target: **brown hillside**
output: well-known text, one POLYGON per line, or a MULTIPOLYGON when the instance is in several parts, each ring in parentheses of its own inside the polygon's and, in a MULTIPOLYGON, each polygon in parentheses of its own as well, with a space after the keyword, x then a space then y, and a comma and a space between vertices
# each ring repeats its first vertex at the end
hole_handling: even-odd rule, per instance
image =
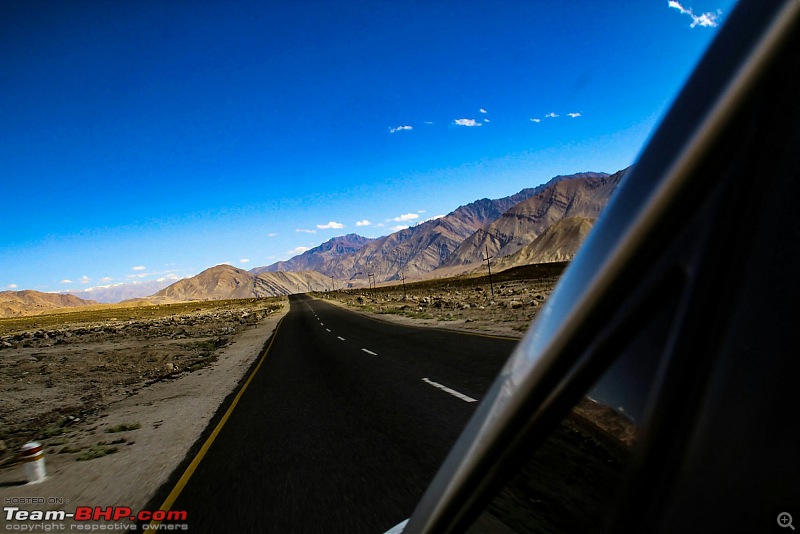
POLYGON ((321 274, 307 271, 294 273, 274 272, 263 273, 257 276, 247 271, 227 265, 219 265, 204 271, 193 277, 181 280, 156 293, 153 297, 177 300, 212 300, 269 297, 314 291, 322 291, 330 289, 332 284, 330 278, 321 274))
POLYGON ((92 300, 85 300, 69 294, 46 293, 32 290, 25 290, 21 291, 6 291, 0 292, 0 317, 15 317, 33 315, 61 308, 94 305, 99 303, 92 300))
POLYGON ((532 242, 548 228, 563 218, 576 217, 597 218, 605 206, 626 172, 626 169, 611 175, 596 175, 588 173, 550 183, 547 188, 510 209, 489 226, 479 230, 462 243, 445 266, 465 265, 482 261, 488 248, 488 253, 496 258, 513 254, 532 242))

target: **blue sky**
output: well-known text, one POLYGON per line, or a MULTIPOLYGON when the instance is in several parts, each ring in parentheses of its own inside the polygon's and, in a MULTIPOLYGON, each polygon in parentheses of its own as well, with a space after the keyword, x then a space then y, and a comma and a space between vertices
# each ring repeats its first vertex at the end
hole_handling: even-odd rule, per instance
POLYGON ((0 6, 0 166, 2 189, 0 249, 0 289, 57 291, 138 280, 184 277, 223 262, 246 268, 270 264, 346 232, 376 237, 483 197, 498 198, 541 183, 555 175, 586 171, 613 172, 629 165, 734 5, 733 0, 518 2, 446 1, 358 2, 145 2, 3 2, 0 6))

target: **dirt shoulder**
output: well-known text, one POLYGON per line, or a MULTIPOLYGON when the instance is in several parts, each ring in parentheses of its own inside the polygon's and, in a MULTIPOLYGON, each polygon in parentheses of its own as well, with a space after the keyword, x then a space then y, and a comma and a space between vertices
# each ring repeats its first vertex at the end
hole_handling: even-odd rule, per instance
MULTIPOLYGON (((233 390, 260 354, 265 343, 289 308, 284 298, 282 305, 259 306, 166 319, 178 323, 178 330, 166 329, 160 321, 152 331, 140 324, 129 337, 114 338, 115 334, 58 345, 80 353, 87 349, 84 361, 101 351, 120 350, 112 353, 118 365, 115 378, 92 384, 92 373, 77 379, 104 399, 84 412, 70 412, 60 420, 43 426, 54 434, 37 439, 45 445, 45 457, 48 479, 36 485, 20 485, 24 480, 23 463, 7 461, 0 471, 0 498, 6 505, 19 503, 26 498, 42 498, 55 503, 22 505, 21 509, 64 510, 71 513, 78 506, 126 506, 135 511, 141 509, 177 467, 205 429, 222 402, 233 390), (138 367, 133 374, 146 380, 125 385, 124 361, 140 342, 158 352, 141 366, 152 366, 154 377, 138 367), (186 344, 199 344, 194 353, 186 344)), ((4 390, 10 381, 23 389, 16 394, 43 410, 41 400, 57 411, 60 403, 46 397, 48 380, 24 380, 17 361, 31 356, 19 354, 20 349, 0 351, 0 360, 6 363, 4 390)), ((20 425, 3 407, 3 420, 20 425)), ((85 361, 84 369, 95 369, 100 363, 85 361)), ((35 426, 37 414, 32 412, 26 421, 35 426)), ((62 397, 61 406, 69 406, 73 399, 62 397)), ((50 347, 25 347, 46 353, 50 347)), ((60 371, 53 370, 55 382, 60 371)), ((50 359, 47 354, 37 364, 50 359)))

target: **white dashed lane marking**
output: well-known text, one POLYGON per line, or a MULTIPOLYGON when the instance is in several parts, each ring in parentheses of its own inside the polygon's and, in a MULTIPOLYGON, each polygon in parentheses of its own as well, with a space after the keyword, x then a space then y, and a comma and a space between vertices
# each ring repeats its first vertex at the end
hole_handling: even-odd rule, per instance
POLYGON ((371 355, 377 355, 377 353, 371 351, 365 348, 362 348, 361 350, 371 355))
POLYGON ((477 399, 475 399, 438 383, 430 380, 427 378, 423 378, 422 380, 432 386, 442 390, 466 402, 477 402, 477 399))
POLYGON ((341 337, 342 336, 337 336, 338 339, 342 341, 345 341, 345 338, 341 337))

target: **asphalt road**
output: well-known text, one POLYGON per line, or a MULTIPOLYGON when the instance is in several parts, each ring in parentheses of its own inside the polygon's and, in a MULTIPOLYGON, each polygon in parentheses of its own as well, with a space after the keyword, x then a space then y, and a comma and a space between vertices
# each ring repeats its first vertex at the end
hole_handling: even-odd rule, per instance
POLYGON ((220 432, 171 508, 187 511, 190 532, 350 532, 381 533, 408 517, 478 403, 469 399, 480 400, 512 350, 516 341, 421 328, 405 327, 374 320, 300 294, 290 298, 291 309, 280 326, 268 355, 220 432))

